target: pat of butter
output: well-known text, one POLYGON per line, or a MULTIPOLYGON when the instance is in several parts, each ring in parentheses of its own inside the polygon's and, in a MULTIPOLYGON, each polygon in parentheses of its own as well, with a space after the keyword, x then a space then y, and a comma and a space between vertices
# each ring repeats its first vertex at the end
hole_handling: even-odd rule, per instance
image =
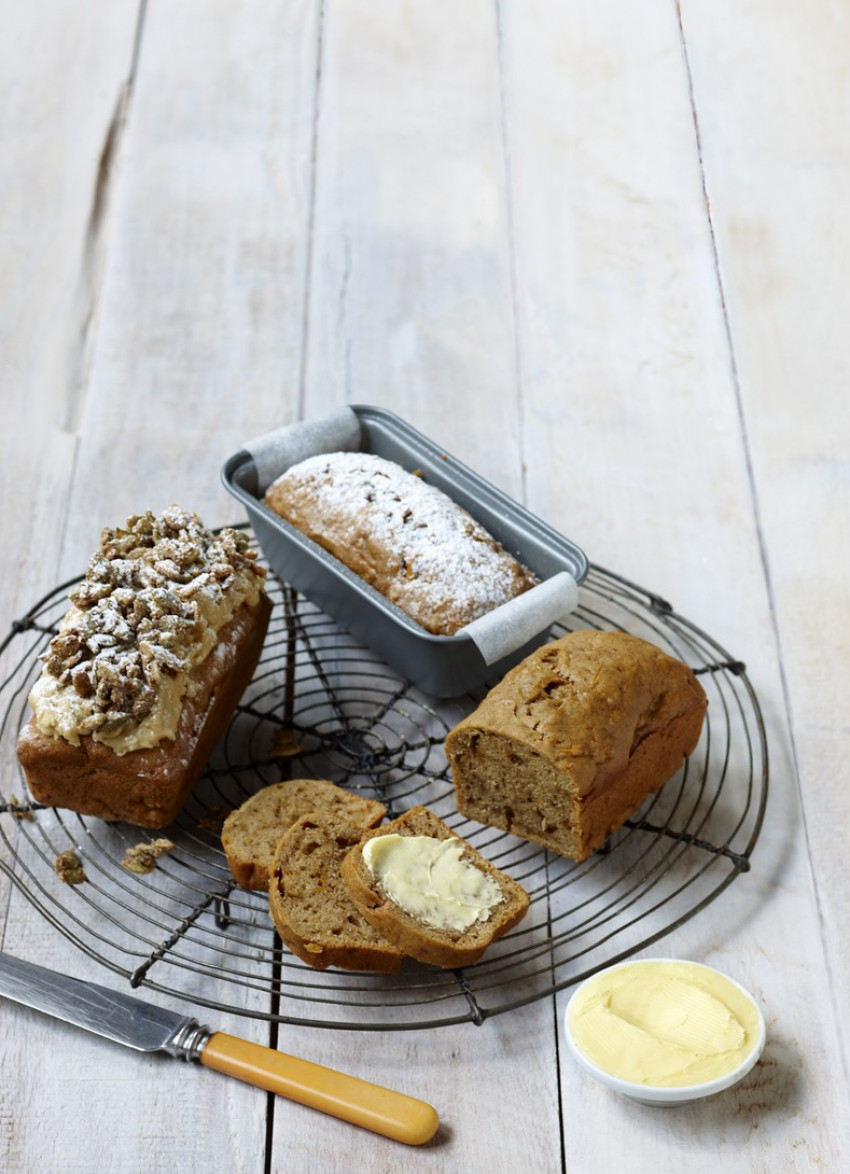
POLYGON ((685 1087, 714 1080, 736 1069, 759 1044, 762 1017, 750 996, 721 973, 695 963, 662 960, 628 963, 597 975, 579 989, 570 1004, 569 1027, 576 1046, 595 1066, 620 1079, 640 1085, 667 1088, 685 1087))
POLYGON ((441 840, 428 836, 405 836, 390 833, 370 838, 364 846, 363 856, 366 866, 388 896, 411 915, 436 928, 463 931, 479 920, 486 920, 492 909, 503 900, 499 885, 487 874, 463 857, 463 845, 456 839, 441 840))

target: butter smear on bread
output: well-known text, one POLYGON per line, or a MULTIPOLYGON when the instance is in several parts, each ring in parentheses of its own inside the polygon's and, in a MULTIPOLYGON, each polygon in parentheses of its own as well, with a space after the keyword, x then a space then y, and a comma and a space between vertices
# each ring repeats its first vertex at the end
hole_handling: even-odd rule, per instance
POLYGON ((503 894, 495 880, 466 859, 461 841, 454 839, 439 840, 431 836, 387 834, 373 837, 363 846, 363 859, 369 871, 384 891, 396 904, 421 921, 441 929, 464 931, 479 920, 487 920, 493 908, 503 901, 503 894))

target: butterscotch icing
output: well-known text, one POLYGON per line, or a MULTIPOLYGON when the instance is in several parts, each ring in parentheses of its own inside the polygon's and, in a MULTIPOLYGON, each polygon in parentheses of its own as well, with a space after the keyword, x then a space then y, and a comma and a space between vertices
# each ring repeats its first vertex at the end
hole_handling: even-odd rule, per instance
POLYGON ((245 534, 229 528, 216 533, 206 529, 196 515, 173 506, 156 517, 150 512, 130 518, 124 528, 104 530, 83 581, 70 592, 71 606, 43 657, 44 668, 29 697, 39 731, 77 745, 86 734, 120 754, 156 745, 163 738, 175 738, 183 699, 192 687, 192 671, 214 651, 219 634, 243 605, 256 605, 266 571, 256 563, 245 534))

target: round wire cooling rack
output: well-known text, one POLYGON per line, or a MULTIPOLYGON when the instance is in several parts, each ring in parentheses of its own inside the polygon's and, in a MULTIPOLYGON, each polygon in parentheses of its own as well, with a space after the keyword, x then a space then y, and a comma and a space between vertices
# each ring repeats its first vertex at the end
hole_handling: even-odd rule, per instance
POLYGON ((39 658, 67 607, 68 582, 55 589, 14 625, 0 649, 0 868, 42 916, 87 954, 137 987, 147 986, 199 1005, 278 1023, 369 1030, 400 1030, 468 1022, 479 1023, 557 992, 669 934, 716 898, 747 869, 764 817, 768 791, 768 755, 761 711, 743 664, 658 597, 597 566, 591 567, 569 627, 621 629, 643 636, 691 665, 709 695, 708 714, 699 745, 680 771, 590 858, 580 864, 459 816, 443 747, 446 734, 484 693, 438 702, 401 678, 309 603, 269 575, 274 612, 258 669, 205 772, 175 824, 157 834, 31 803, 14 752, 19 729, 28 718, 27 694, 40 669, 39 658), (290 777, 326 778, 386 803, 389 819, 418 803, 425 804, 494 863, 518 879, 532 897, 529 914, 473 967, 445 971, 408 961, 394 976, 309 968, 282 946, 269 917, 266 896, 237 887, 227 868, 219 836, 223 816, 260 787, 290 777), (147 874, 127 870, 127 853, 159 834, 171 843, 147 874), (79 885, 63 884, 54 865, 70 849, 80 858, 87 879, 79 885))

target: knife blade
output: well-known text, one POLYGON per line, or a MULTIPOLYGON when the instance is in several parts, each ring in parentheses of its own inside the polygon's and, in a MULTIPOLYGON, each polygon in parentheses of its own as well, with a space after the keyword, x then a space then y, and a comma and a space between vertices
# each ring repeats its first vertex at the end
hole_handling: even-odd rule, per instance
POLYGON ((440 1122, 436 1110, 426 1102, 320 1065, 200 1025, 196 1019, 162 1008, 129 995, 52 971, 38 965, 0 953, 0 995, 136 1050, 147 1053, 161 1052, 194 1062, 406 1144, 420 1145, 432 1138, 440 1122))

